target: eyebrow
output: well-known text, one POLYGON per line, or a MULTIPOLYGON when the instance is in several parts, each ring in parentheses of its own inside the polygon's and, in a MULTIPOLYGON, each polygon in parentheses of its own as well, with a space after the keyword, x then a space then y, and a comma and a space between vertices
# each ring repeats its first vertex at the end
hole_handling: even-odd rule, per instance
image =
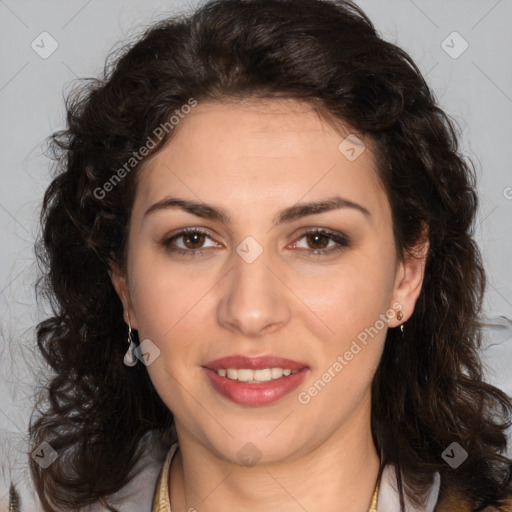
MULTIPOLYGON (((310 215, 323 213, 337 209, 348 208, 354 209, 362 213, 370 220, 371 214, 368 209, 359 204, 345 198, 337 196, 327 199, 308 203, 296 204, 280 212, 274 219, 274 225, 291 222, 310 215)), ((145 217, 155 212, 173 208, 179 208, 198 217, 221 222, 227 225, 232 224, 232 220, 227 211, 219 207, 200 202, 173 197, 167 197, 150 206, 143 215, 145 217)))

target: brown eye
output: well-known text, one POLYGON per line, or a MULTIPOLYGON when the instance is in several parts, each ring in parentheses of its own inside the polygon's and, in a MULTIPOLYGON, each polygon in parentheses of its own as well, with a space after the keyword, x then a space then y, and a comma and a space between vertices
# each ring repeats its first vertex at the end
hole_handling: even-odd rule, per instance
POLYGON ((205 253, 219 245, 211 237, 208 233, 196 228, 183 230, 170 237, 164 239, 161 243, 170 252, 189 256, 199 255, 205 253), (210 240, 210 245, 204 245, 209 242, 207 241, 210 240))
POLYGON ((303 233, 301 237, 294 243, 295 248, 297 248, 308 255, 315 256, 319 256, 337 252, 346 248, 349 246, 349 240, 347 236, 342 233, 326 231, 327 230, 318 229, 303 233), (299 241, 304 240, 304 242, 299 241))

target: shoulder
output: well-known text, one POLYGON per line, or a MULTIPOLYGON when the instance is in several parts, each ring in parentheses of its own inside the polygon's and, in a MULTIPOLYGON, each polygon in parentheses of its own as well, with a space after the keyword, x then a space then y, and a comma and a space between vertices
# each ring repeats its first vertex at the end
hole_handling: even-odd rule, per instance
MULTIPOLYGON (((434 512, 472 512, 473 509, 467 500, 459 494, 454 493, 440 498, 434 512)), ((489 506, 481 510, 481 512, 512 512, 512 493, 506 499, 504 505, 500 508, 489 506)))
MULTIPOLYGON (((395 466, 390 463, 385 466, 382 473, 377 502, 377 512, 395 512, 400 509, 400 499, 398 491, 397 479, 395 466)), ((438 501, 440 486, 440 474, 436 472, 433 476, 432 484, 423 498, 423 506, 420 511, 417 506, 411 502, 407 495, 404 496, 406 510, 412 512, 437 512, 436 505, 438 501)))
POLYGON ((157 441, 150 435, 141 441, 146 448, 144 455, 139 461, 136 468, 140 471, 120 490, 108 498, 109 504, 117 510, 124 512, 139 512, 142 510, 152 510, 152 506, 156 487, 161 473, 162 468, 167 458, 169 451, 169 446, 164 445, 157 441))
MULTIPOLYGON (((473 512, 474 509, 464 495, 454 492, 446 493, 442 492, 441 485, 441 478, 440 473, 436 472, 433 477, 433 482, 424 499, 424 506, 419 511, 405 495, 406 506, 406 510, 416 512, 473 512)), ((398 494, 395 468, 393 464, 388 464, 384 469, 381 480, 382 487, 379 491, 377 509, 378 512, 394 512, 399 509, 400 500, 398 494)), ((512 494, 510 494, 505 501, 502 507, 499 508, 490 506, 478 512, 512 512, 512 494)))

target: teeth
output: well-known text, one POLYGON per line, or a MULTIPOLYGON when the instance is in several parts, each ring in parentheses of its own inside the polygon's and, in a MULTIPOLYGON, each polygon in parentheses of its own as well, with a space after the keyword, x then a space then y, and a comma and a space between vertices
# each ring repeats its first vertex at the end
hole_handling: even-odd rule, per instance
POLYGON ((281 368, 272 368, 271 371, 271 375, 272 379, 276 379, 282 377, 283 373, 283 369, 281 368))
POLYGON ((268 368, 266 369, 262 369, 254 370, 253 373, 253 379, 261 382, 268 381, 272 379, 272 369, 268 368))
POLYGON ((285 369, 276 367, 274 368, 269 368, 253 370, 251 369, 235 369, 231 368, 225 369, 220 369, 216 370, 219 376, 228 378, 232 380, 237 380, 241 382, 256 383, 266 382, 286 376, 294 374, 298 372, 298 370, 285 369))
POLYGON ((237 378, 237 370, 235 369, 227 369, 227 377, 230 379, 236 380, 237 378))
POLYGON ((237 379, 242 382, 248 382, 255 379, 252 378, 254 374, 253 370, 249 369, 239 369, 234 371, 238 372, 237 373, 237 379))

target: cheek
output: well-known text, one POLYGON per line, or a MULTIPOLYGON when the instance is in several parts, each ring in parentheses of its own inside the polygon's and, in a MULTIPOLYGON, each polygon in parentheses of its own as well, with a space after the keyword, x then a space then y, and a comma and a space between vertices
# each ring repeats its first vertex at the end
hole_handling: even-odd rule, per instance
POLYGON ((204 306, 201 299, 212 286, 203 280, 173 272, 172 276, 162 265, 150 264, 142 257, 133 259, 132 272, 134 284, 132 291, 132 299, 140 340, 149 339, 159 348, 159 356, 146 368, 156 390, 168 407, 172 410, 179 410, 183 408, 194 410, 195 405, 189 393, 191 379, 199 377, 193 375, 193 371, 199 371, 197 364, 198 353, 193 349, 204 342, 204 306))
POLYGON ((130 293, 139 331, 143 335, 158 342, 167 339, 182 322, 187 322, 190 316, 194 315, 194 306, 211 286, 207 275, 203 274, 201 279, 197 279, 197 273, 189 272, 185 266, 178 267, 171 265, 166 257, 153 249, 147 241, 142 240, 138 248, 134 249, 131 254, 129 269, 130 285, 130 293))
MULTIPOLYGON (((163 278, 151 285, 151 280, 147 281, 145 286, 138 291, 134 303, 139 331, 139 337, 149 338, 163 351, 172 351, 182 352, 185 347, 190 347, 197 336, 197 332, 204 323, 200 301, 207 291, 207 287, 203 290, 193 287, 182 286, 182 282, 177 280, 166 282, 163 278)), ((172 356, 168 361, 173 361, 172 356)))
POLYGON ((359 406, 370 386, 381 357, 388 327, 386 313, 390 319, 390 301, 393 288, 393 277, 388 264, 379 264, 372 258, 371 262, 360 257, 341 271, 331 274, 329 278, 317 281, 314 289, 309 288, 310 294, 308 303, 313 311, 321 318, 322 322, 312 321, 314 315, 306 315, 310 319, 307 325, 312 335, 322 344, 310 378, 302 389, 301 399, 307 401, 316 410, 330 410, 333 403, 340 403, 339 413, 333 421, 338 421, 340 415, 345 415, 359 406))
MULTIPOLYGON (((185 368, 190 372, 195 366, 194 351, 190 349, 194 344, 202 324, 198 316, 201 309, 200 299, 208 290, 207 284, 200 285, 205 282, 173 272, 171 276, 169 269, 148 257, 143 252, 133 256, 131 264, 130 287, 134 312, 136 318, 140 342, 147 339, 154 343, 160 352, 159 356, 146 368, 158 392, 173 388, 173 392, 168 395, 173 398, 179 390, 179 386, 174 380, 181 381, 183 376, 179 373, 185 368)), ((169 402, 169 396, 163 401, 169 402)))
MULTIPOLYGON (((329 343, 338 350, 357 337, 360 333, 374 325, 389 309, 393 291, 394 279, 392 258, 382 256, 375 250, 355 253, 343 260, 341 264, 330 268, 326 274, 302 279, 300 285, 296 288, 297 294, 315 315, 308 314, 309 326, 315 326, 315 335, 329 343)), ((377 325, 382 329, 381 322, 377 325)))

